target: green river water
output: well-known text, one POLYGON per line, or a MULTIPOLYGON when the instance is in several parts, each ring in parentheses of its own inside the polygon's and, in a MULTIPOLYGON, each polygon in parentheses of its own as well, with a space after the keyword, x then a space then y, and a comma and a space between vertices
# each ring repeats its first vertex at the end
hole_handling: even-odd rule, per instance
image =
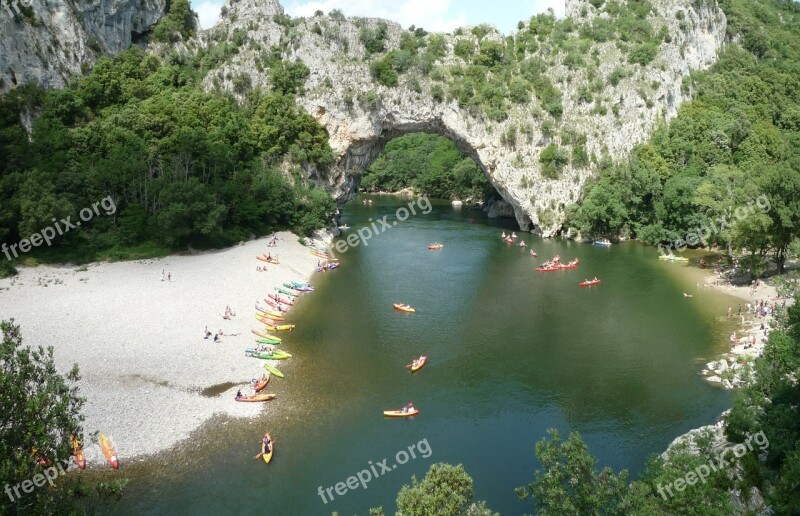
MULTIPOLYGON (((280 394, 255 421, 217 420, 204 426, 192 439, 164 457, 129 466, 123 472, 131 481, 115 512, 161 514, 367 514, 370 507, 382 506, 393 515, 397 491, 415 475, 420 478, 434 462, 462 463, 475 482, 475 499, 504 514, 533 513, 532 505, 517 500, 513 489, 530 481, 537 466, 533 445, 550 429, 579 430, 602 465, 639 472, 650 454, 662 452, 673 438, 692 428, 713 422, 730 404, 729 394, 702 381, 698 371, 723 349, 730 326, 719 317, 732 302, 719 294, 694 288, 701 272, 681 265, 658 262, 656 250, 629 242, 605 248, 559 240, 545 241, 520 232, 541 258, 533 259, 526 250, 502 244, 499 233, 512 227, 511 222, 488 221, 481 211, 453 208, 447 203, 435 203, 431 214, 415 216, 341 256, 341 269, 315 276, 316 292, 303 297, 288 321, 299 325, 283 345, 295 358, 282 366, 288 378, 272 380, 269 391, 280 394), (387 458, 388 472, 326 503, 317 493, 375 465, 387 458), (548 273, 534 273, 535 264, 554 255, 582 260, 577 270, 548 273), (266 429, 278 443, 270 466, 252 458, 266 429), (412 400, 421 413, 413 419, 389 420, 381 413, 412 400), (421 353, 431 357, 425 368, 413 376, 404 366, 421 353), (399 451, 421 442, 415 457, 395 466, 399 451), (393 311, 392 302, 406 302, 417 308, 416 315, 393 311), (578 282, 597 275, 604 281, 598 288, 579 288, 578 282), (446 244, 442 251, 426 250, 433 240, 446 244), (682 291, 693 290, 695 298, 683 299, 682 291)), ((383 196, 370 207, 354 201, 345 207, 342 221, 355 229, 387 214, 392 221, 397 208, 410 202, 406 198, 383 196)))

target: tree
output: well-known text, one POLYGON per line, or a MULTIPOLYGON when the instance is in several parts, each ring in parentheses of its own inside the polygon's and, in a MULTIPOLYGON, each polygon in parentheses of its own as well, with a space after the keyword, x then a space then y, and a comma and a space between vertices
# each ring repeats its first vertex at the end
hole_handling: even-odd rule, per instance
POLYGON ((462 465, 455 466, 444 463, 438 463, 432 465, 423 480, 419 482, 412 476, 412 485, 404 485, 397 497, 398 513, 407 516, 427 516, 433 514, 447 516, 459 516, 465 514, 471 514, 477 516, 492 515, 482 502, 476 506, 472 501, 473 492, 472 488, 473 482, 471 477, 467 474, 462 465))
POLYGON ((790 167, 771 168, 764 173, 761 178, 762 189, 769 201, 770 210, 766 213, 772 219, 772 226, 770 230, 771 243, 774 250, 779 273, 783 273, 786 260, 786 253, 793 240, 800 236, 800 170, 792 166, 790 167))
MULTIPOLYGON (((65 463, 71 455, 71 436, 81 436, 83 416, 81 410, 85 400, 79 395, 76 383, 80 379, 77 364, 64 376, 57 372, 53 357, 53 348, 36 348, 24 347, 20 327, 12 320, 0 323, 2 338, 0 345, 0 484, 13 486, 42 472, 48 467, 65 463)), ((14 504, 5 496, 0 497, 0 512, 45 513, 56 509, 51 504, 51 493, 43 488, 24 495, 14 504)))
POLYGON ((545 438, 536 443, 536 454, 542 465, 543 470, 536 470, 534 481, 524 487, 517 488, 516 493, 521 500, 532 500, 538 514, 546 515, 577 514, 613 514, 622 503, 627 490, 627 471, 622 471, 618 476, 608 467, 598 473, 595 468, 597 459, 590 454, 586 445, 577 432, 572 432, 567 440, 562 443, 559 431, 552 429, 548 431, 550 438, 545 438))

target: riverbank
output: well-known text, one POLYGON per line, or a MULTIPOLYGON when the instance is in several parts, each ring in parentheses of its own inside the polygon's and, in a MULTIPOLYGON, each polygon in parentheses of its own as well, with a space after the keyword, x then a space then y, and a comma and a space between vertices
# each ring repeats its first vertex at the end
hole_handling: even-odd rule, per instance
POLYGON ((719 384, 728 390, 743 386, 749 381, 750 371, 749 364, 758 357, 762 356, 769 334, 773 327, 774 317, 773 311, 776 306, 791 304, 793 300, 780 298, 775 287, 767 282, 760 281, 756 284, 737 284, 722 276, 715 274, 706 276, 703 288, 712 288, 740 299, 742 302, 735 306, 730 306, 726 315, 730 319, 739 321, 739 328, 730 337, 730 349, 717 360, 709 362, 702 372, 707 381, 719 384))
MULTIPOLYGON (((20 268, 18 277, 0 280, 0 318, 14 318, 21 327, 26 346, 54 346, 56 365, 63 374, 76 362, 80 369, 80 394, 85 397, 85 433, 100 431, 112 439, 121 462, 167 450, 217 414, 248 418, 274 409, 272 404, 235 403, 233 399, 236 391, 264 372, 262 361, 246 357, 243 351, 255 342, 251 330, 262 326, 254 318, 254 305, 287 281, 308 281, 318 262, 291 232, 278 233, 278 247, 268 248, 266 237, 220 251, 131 262, 99 263, 81 267, 52 267, 20 268), (256 261, 256 255, 267 252, 279 258, 279 266, 256 261), (219 343, 203 338, 206 325, 212 334, 222 330, 225 335, 219 343), (229 321, 222 318, 228 304, 237 315, 229 321), (255 270, 266 265, 266 273, 255 270)), ((102 462, 98 447, 87 447, 87 459, 92 466, 102 462)), ((272 379, 266 391, 275 392, 276 383, 288 380, 272 379)), ((291 378, 292 361, 281 365, 291 378)))

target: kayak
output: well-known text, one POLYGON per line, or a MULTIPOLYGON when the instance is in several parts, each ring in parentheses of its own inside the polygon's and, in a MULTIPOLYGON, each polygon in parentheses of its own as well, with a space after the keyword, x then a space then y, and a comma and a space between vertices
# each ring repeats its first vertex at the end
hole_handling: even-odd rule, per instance
POLYGON ((270 349, 266 349, 262 347, 256 348, 246 348, 245 353, 249 355, 254 354, 272 354, 280 356, 283 356, 287 358, 292 358, 292 355, 285 351, 275 348, 270 349))
POLYGON ((274 366, 268 363, 264 363, 264 368, 272 374, 280 378, 284 378, 284 374, 278 369, 274 366))
POLYGON ((575 260, 565 265, 563 264, 559 264, 558 267, 560 269, 576 269, 579 263, 578 259, 575 260))
POLYGON ((409 313, 414 313, 417 311, 416 310, 408 305, 398 303, 394 303, 393 307, 398 310, 409 313))
POLYGON ((268 297, 273 300, 277 302, 288 306, 292 306, 294 304, 293 302, 289 300, 285 300, 279 296, 275 294, 269 294, 268 297))
POLYGON ((256 305, 256 310, 261 313, 265 315, 267 317, 273 319, 277 321, 283 321, 284 319, 283 315, 279 313, 272 311, 264 309, 256 305))
POLYGON ((274 444, 272 441, 271 436, 267 432, 266 436, 270 443, 270 448, 268 453, 266 450, 266 444, 262 438, 262 457, 265 463, 269 464, 272 458, 274 450, 274 444))
POLYGON ((425 356, 421 356, 418 360, 418 362, 416 366, 412 365, 411 369, 411 373, 416 372, 422 368, 426 363, 429 357, 425 356))
POLYGON ((103 453, 108 461, 112 466, 115 470, 119 468, 119 463, 116 454, 116 452, 110 441, 108 440, 104 434, 100 434, 99 441, 100 446, 103 453))
POLYGON ((290 354, 275 352, 270 353, 266 352, 261 353, 253 350, 247 350, 246 353, 247 356, 254 358, 266 360, 286 360, 292 357, 290 354))
POLYGON ((263 338, 259 339, 256 339, 256 342, 260 344, 275 345, 279 345, 280 343, 279 341, 272 339, 268 339, 263 338))
POLYGON ((601 246, 611 246, 612 244, 610 241, 606 240, 596 240, 595 242, 594 240, 594 245, 601 246))
MULTIPOLYGON (((265 324, 268 326, 273 327, 279 322, 272 319, 263 315, 257 314, 256 315, 256 320, 265 324)), ((267 329, 272 330, 272 327, 267 329)))
POLYGON ((259 318, 257 315, 257 319, 267 325, 269 331, 291 331, 297 326, 290 324, 275 325, 273 320, 263 317, 259 318))
POLYGON ((558 267, 537 267, 534 271, 541 272, 551 272, 560 270, 560 268, 558 267))
POLYGON ((278 396, 275 394, 255 394, 257 395, 236 397, 234 401, 241 402, 264 402, 272 400, 278 396))
POLYGON ((428 246, 429 251, 430 250, 439 250, 443 248, 445 246, 442 244, 432 244, 428 246))
POLYGON ((671 254, 669 255, 659 255, 658 259, 661 260, 677 261, 682 262, 687 262, 690 260, 689 259, 685 257, 681 257, 671 254))
POLYGON ((256 258, 261 261, 269 263, 269 260, 265 259, 267 258, 260 255, 257 255, 256 258))
POLYGON ((255 392, 259 392, 265 388, 269 382, 269 381, 271 377, 268 373, 265 377, 257 381, 254 387, 255 392))
POLYGON ((412 409, 407 412, 403 412, 403 410, 392 410, 383 412, 384 416, 389 417, 411 417, 417 415, 420 411, 417 409, 412 409))
POLYGON ((264 332, 260 332, 256 330, 251 330, 251 332, 257 336, 261 337, 261 338, 273 342, 267 342, 270 343, 280 343, 281 339, 264 332))
POLYGON ((602 280, 597 280, 587 281, 579 283, 579 286, 584 287, 588 287, 600 284, 602 280))
POLYGON ((280 337, 274 336, 270 334, 265 332, 265 330, 262 330, 263 335, 267 335, 266 336, 262 338, 264 338, 278 341, 279 343, 283 341, 282 340, 280 337))
POLYGON ((299 293, 297 292, 288 291, 278 287, 274 288, 280 293, 287 295, 293 298, 299 297, 299 293))
POLYGON ((277 303, 269 299, 265 298, 264 299, 263 301, 269 306, 277 309, 278 305, 277 303))
POLYGON ((73 454, 76 464, 81 470, 85 469, 86 464, 85 457, 82 447, 76 436, 73 435, 71 441, 72 446, 73 454))

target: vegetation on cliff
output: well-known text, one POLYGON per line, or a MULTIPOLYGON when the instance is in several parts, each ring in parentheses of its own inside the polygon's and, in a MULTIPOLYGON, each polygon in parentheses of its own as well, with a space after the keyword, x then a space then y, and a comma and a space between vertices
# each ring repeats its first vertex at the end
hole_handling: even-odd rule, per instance
POLYGON ((746 248, 758 258, 772 254, 781 268, 791 244, 800 234, 800 30, 800 8, 795 2, 774 0, 724 0, 719 3, 727 15, 729 35, 742 42, 727 45, 716 65, 708 72, 696 73, 683 86, 694 91, 694 100, 681 107, 678 117, 667 126, 659 128, 647 144, 638 146, 625 163, 601 162, 599 177, 586 189, 582 205, 572 207, 568 225, 588 236, 621 234, 635 237, 652 244, 680 240, 704 227, 717 227, 703 240, 688 243, 720 246, 732 249, 746 248), (762 194, 768 200, 769 210, 758 209, 746 217, 734 216, 737 208, 750 206, 762 194), (732 217, 732 225, 721 227, 714 219, 732 217))
POLYGON ((201 91, 203 55, 192 61, 173 56, 164 61, 133 48, 112 59, 102 58, 88 76, 77 78, 64 90, 43 91, 33 86, 18 88, 0 99, 0 161, 4 170, 0 180, 0 238, 11 245, 52 225, 52 217, 77 219, 79 211, 110 195, 117 209, 108 216, 99 216, 56 239, 52 248, 37 248, 39 258, 61 261, 105 257, 120 258, 157 254, 192 246, 222 246, 287 227, 305 233, 325 225, 336 208, 328 193, 303 184, 298 165, 304 163, 324 169, 334 162, 326 131, 296 104, 290 91, 291 78, 281 82, 283 89, 270 92, 253 90, 241 106, 230 96, 201 91), (30 138, 20 120, 20 113, 35 114, 30 138))
POLYGON ((363 189, 382 191, 397 191, 407 188, 413 188, 416 192, 432 197, 452 199, 471 199, 480 200, 494 191, 485 175, 471 158, 462 155, 451 140, 437 135, 422 133, 413 133, 396 138, 388 143, 383 152, 364 173, 362 183, 363 189))

